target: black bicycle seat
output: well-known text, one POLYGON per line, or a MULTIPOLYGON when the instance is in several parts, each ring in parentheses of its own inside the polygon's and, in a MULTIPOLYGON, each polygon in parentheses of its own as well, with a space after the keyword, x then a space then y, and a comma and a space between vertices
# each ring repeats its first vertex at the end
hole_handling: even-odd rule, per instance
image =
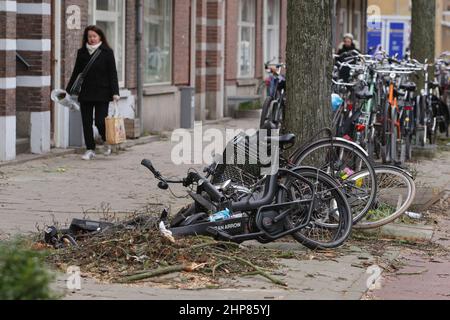
POLYGON ((295 134, 286 134, 286 135, 274 137, 267 137, 268 141, 277 142, 278 142, 281 147, 285 146, 286 145, 294 145, 296 140, 296 138, 295 134))
POLYGON ((438 82, 434 81, 430 82, 429 83, 429 87, 432 89, 439 88, 440 86, 440 84, 438 82))
POLYGON ((415 91, 417 87, 417 85, 415 83, 411 82, 406 82, 408 83, 401 84, 400 89, 408 91, 415 91))
POLYGON ((366 88, 363 90, 355 93, 355 95, 357 99, 366 100, 373 98, 374 95, 366 88))

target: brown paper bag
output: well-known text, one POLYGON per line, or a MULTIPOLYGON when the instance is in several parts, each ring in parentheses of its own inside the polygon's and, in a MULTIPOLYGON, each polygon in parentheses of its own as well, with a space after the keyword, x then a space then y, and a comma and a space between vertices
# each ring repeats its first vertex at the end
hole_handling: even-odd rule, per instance
POLYGON ((115 111, 113 116, 105 119, 106 133, 106 137, 107 141, 106 142, 110 145, 117 145, 126 142, 126 132, 125 128, 124 119, 118 115, 118 108, 115 103, 115 111))

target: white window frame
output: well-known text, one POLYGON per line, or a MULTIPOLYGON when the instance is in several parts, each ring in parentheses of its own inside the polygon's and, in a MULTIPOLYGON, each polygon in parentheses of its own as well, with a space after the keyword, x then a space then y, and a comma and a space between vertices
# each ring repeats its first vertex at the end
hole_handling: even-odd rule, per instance
MULTIPOLYGON (((172 85, 173 81, 173 72, 174 68, 173 63, 173 41, 174 35, 173 31, 174 29, 173 25, 174 21, 173 22, 174 16, 174 2, 172 2, 171 5, 171 13, 170 11, 171 18, 170 25, 171 41, 170 48, 171 46, 170 53, 170 79, 169 81, 152 83, 150 82, 145 82, 146 80, 144 75, 144 86, 148 87, 155 86, 168 86, 172 85)), ((149 15, 149 20, 156 19, 154 20, 159 21, 160 16, 156 15, 149 15)), ((143 17, 144 31, 145 29, 145 22, 146 24, 145 17, 146 19, 145 13, 143 17)), ((145 60, 149 57, 145 56, 144 58, 145 60)), ((145 32, 143 36, 144 38, 145 36, 145 32)), ((168 1, 173 1, 171 0, 165 0, 168 1)), ((144 7, 145 9, 145 5, 144 3, 144 7)), ((145 42, 145 40, 142 41, 145 42)))
MULTIPOLYGON (((275 59, 280 59, 280 46, 281 12, 281 0, 275 0, 277 4, 277 10, 275 13, 276 17, 277 17, 274 25, 269 25, 268 4, 268 0, 264 0, 264 24, 263 22, 264 28, 264 50, 264 63, 275 57, 269 57, 267 56, 269 41, 268 34, 271 29, 277 36, 277 41, 276 45, 277 49, 277 55, 275 59)), ((278 60, 274 62, 279 62, 278 60)))
POLYGON ((255 74, 255 63, 256 47, 255 49, 256 43, 256 12, 257 4, 256 0, 239 0, 239 5, 238 36, 238 79, 250 79, 254 78, 255 74), (250 58, 251 56, 250 70, 251 70, 249 74, 241 74, 241 56, 242 28, 251 28, 252 32, 251 35, 251 51, 250 58), (243 1, 252 1, 254 5, 254 9, 252 13, 254 22, 243 22, 242 17, 243 1))
MULTIPOLYGON (((118 21, 117 12, 98 10, 96 8, 97 0, 89 0, 89 7, 90 17, 89 24, 95 25, 98 20, 103 21, 112 22, 116 22, 116 29, 114 43, 118 43, 118 37, 119 25, 118 21)), ((119 9, 118 5, 119 1, 122 1, 122 10, 123 14, 122 19, 122 29, 123 34, 122 45, 122 57, 121 61, 122 65, 122 77, 118 79, 120 89, 125 87, 126 61, 126 0, 115 0, 116 2, 117 9, 119 9)), ((117 64, 117 58, 116 61, 117 64)))

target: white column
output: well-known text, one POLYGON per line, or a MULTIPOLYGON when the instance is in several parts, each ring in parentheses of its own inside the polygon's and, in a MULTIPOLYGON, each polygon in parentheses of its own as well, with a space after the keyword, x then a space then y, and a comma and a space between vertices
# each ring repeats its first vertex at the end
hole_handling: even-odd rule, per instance
MULTIPOLYGON (((54 89, 61 89, 61 0, 53 0, 55 10, 55 14, 53 18, 55 27, 54 44, 54 72, 53 76, 54 82, 54 89)), ((54 127, 55 131, 54 134, 55 144, 57 148, 67 148, 69 145, 69 111, 66 107, 62 107, 55 103, 53 103, 54 107, 54 122, 55 120, 54 127)))
POLYGON ((50 142, 50 138, 51 124, 50 119, 51 115, 49 110, 45 112, 31 112, 30 115, 31 128, 30 129, 30 137, 31 153, 36 154, 41 154, 49 152, 51 147, 50 142))
POLYGON ((0 161, 5 161, 14 160, 16 156, 16 116, 5 116, 0 118, 0 161))
MULTIPOLYGON (((14 160, 16 156, 16 116, 0 116, 0 161, 7 161, 14 160)), ((6 90, 10 90, 10 92, 5 91, 0 93, 2 100, 5 98, 6 94, 12 94, 14 97, 9 103, 14 105, 4 106, 7 111, 9 106, 15 110, 15 96, 16 81, 15 72, 7 77, 4 69, 0 71, 0 91, 6 90)), ((8 38, 7 33, 3 29, 0 38, 0 51, 16 51, 16 45, 15 34, 12 39, 8 38)), ((16 13, 17 9, 17 5, 16 1, 0 1, 0 13, 9 12, 16 13)), ((12 20, 6 17, 6 21, 0 21, 0 25, 7 30, 11 27, 14 28, 10 31, 15 30, 15 26, 8 25, 12 20)), ((15 61, 5 61, 7 65, 13 63, 15 66, 15 61)), ((15 111, 9 111, 5 114, 11 113, 15 113, 15 111)))

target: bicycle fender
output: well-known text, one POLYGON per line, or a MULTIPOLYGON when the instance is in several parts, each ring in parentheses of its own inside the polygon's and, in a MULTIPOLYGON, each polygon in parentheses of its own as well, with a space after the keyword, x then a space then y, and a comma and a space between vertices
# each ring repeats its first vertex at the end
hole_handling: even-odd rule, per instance
MULTIPOLYGON (((356 143, 343 138, 338 137, 334 137, 332 140, 346 143, 354 147, 360 151, 367 157, 369 156, 366 150, 356 143)), ((331 140, 330 138, 325 138, 315 141, 306 147, 302 149, 305 150, 315 144, 332 141, 331 140)))

